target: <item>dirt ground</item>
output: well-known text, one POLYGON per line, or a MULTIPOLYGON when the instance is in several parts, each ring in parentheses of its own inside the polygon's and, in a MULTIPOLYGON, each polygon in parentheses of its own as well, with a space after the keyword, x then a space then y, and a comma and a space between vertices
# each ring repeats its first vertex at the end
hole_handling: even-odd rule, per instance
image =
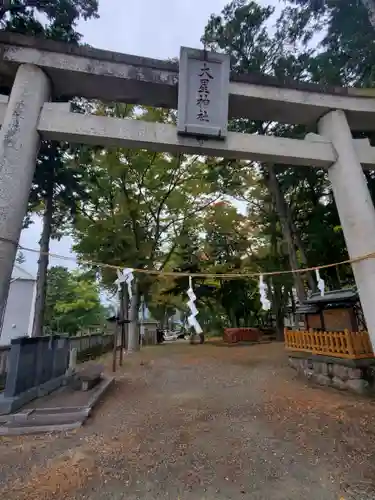
MULTIPOLYGON (((375 402, 332 390, 309 387, 287 366, 285 353, 281 344, 270 344, 242 347, 225 347, 214 345, 191 346, 183 342, 147 348, 141 353, 127 356, 114 386, 85 426, 77 431, 62 434, 0 438, 0 496, 1 500, 92 499, 127 499, 220 500, 227 499, 324 500, 375 499, 375 402)), ((110 355, 104 362, 110 367, 110 355)))

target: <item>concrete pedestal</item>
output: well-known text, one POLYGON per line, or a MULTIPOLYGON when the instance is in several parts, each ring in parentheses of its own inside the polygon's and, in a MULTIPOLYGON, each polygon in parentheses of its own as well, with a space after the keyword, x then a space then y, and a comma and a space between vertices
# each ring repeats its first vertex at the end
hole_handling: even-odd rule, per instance
POLYGON ((33 65, 23 64, 18 68, 0 134, 0 304, 5 304, 8 292, 9 283, 16 253, 23 220, 26 213, 29 193, 35 168, 40 139, 37 129, 38 120, 42 106, 49 99, 50 87, 48 79, 41 69, 33 65))
MULTIPOLYGON (((350 258, 354 258, 375 252, 375 212, 371 197, 363 171, 355 150, 351 132, 344 111, 337 110, 327 114, 319 121, 318 128, 321 135, 331 140, 337 153, 337 161, 329 168, 328 173, 332 186, 333 192, 350 258)), ((354 274, 368 330, 374 350, 375 350, 375 258, 367 259, 352 264, 354 274)))

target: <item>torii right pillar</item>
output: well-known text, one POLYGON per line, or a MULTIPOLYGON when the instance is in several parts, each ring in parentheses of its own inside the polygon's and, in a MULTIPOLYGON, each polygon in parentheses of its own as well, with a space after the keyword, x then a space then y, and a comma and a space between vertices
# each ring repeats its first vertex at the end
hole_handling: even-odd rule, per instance
MULTIPOLYGON (((331 184, 349 255, 353 259, 375 252, 375 211, 364 173, 356 153, 352 136, 345 114, 341 109, 330 112, 320 119, 318 126, 318 133, 331 141, 337 153, 337 160, 328 170, 328 174, 331 184)), ((375 353, 375 257, 352 263, 353 271, 368 330, 374 351, 375 353)))

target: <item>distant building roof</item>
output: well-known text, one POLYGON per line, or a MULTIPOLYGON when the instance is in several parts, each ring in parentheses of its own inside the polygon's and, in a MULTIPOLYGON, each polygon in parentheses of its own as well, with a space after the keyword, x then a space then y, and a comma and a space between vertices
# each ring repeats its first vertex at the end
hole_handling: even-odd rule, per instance
POLYGON ((18 265, 14 265, 11 278, 13 281, 14 279, 21 280, 31 280, 36 281, 36 277, 18 265))
POLYGON ((303 303, 308 304, 323 304, 334 302, 339 302, 352 301, 354 302, 358 300, 358 294, 357 290, 353 289, 342 289, 338 290, 328 291, 322 297, 320 292, 314 293, 303 303))
POLYGON ((314 314, 319 312, 319 307, 315 305, 302 304, 302 305, 296 307, 296 313, 299 314, 314 314))
POLYGON ((356 289, 342 289, 338 290, 328 291, 322 297, 320 292, 314 293, 295 309, 297 314, 314 314, 318 313, 320 309, 324 308, 326 309, 338 307, 351 307, 354 303, 358 301, 358 293, 356 289))

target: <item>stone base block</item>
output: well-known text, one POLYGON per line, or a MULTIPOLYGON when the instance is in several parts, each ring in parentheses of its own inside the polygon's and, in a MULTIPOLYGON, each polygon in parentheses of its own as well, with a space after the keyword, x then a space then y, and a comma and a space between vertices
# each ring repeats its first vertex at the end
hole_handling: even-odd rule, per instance
POLYGON ((37 397, 42 397, 52 392, 58 388, 62 385, 64 385, 65 379, 65 375, 53 379, 37 387, 37 397))
POLYGON ((346 383, 347 389, 353 392, 364 395, 368 394, 370 389, 370 386, 368 381, 361 379, 349 379, 346 383))
POLYGON ((346 363, 343 364, 341 359, 329 358, 322 356, 320 360, 318 355, 301 357, 302 353, 298 353, 298 356, 289 356, 289 365, 306 378, 317 384, 324 386, 330 386, 340 390, 346 390, 363 395, 374 393, 375 387, 375 370, 373 366, 373 360, 369 360, 368 364, 365 363, 360 366, 351 365, 346 363))
POLYGON ((360 368, 348 368, 348 378, 353 379, 361 379, 363 375, 362 369, 360 368))
POLYGON ((336 388, 337 389, 342 390, 346 390, 347 388, 345 381, 344 381, 340 378, 336 376, 335 375, 332 379, 332 386, 336 388))
POLYGON ((37 388, 33 388, 24 392, 17 396, 13 397, 5 397, 3 393, 0 396, 0 415, 4 415, 15 412, 31 401, 37 398, 37 388))
POLYGON ((334 364, 338 364, 349 367, 354 368, 365 368, 373 366, 375 367, 375 357, 359 359, 349 359, 310 353, 299 351, 287 351, 289 356, 295 359, 301 359, 311 363, 316 362, 320 363, 324 362, 331 365, 334 364))
POLYGON ((321 374, 317 374, 313 379, 314 382, 324 386, 329 386, 333 383, 332 382, 331 378, 325 375, 321 374))
POLYGON ((5 397, 4 394, 0 394, 0 415, 6 415, 14 412, 18 410, 28 403, 35 399, 46 395, 50 393, 58 388, 65 383, 65 375, 63 375, 47 382, 41 385, 28 390, 16 396, 12 397, 5 397))
POLYGON ((348 373, 351 369, 345 366, 337 364, 333 364, 332 367, 332 373, 334 378, 337 378, 344 381, 348 379, 349 377, 349 373, 348 373))

